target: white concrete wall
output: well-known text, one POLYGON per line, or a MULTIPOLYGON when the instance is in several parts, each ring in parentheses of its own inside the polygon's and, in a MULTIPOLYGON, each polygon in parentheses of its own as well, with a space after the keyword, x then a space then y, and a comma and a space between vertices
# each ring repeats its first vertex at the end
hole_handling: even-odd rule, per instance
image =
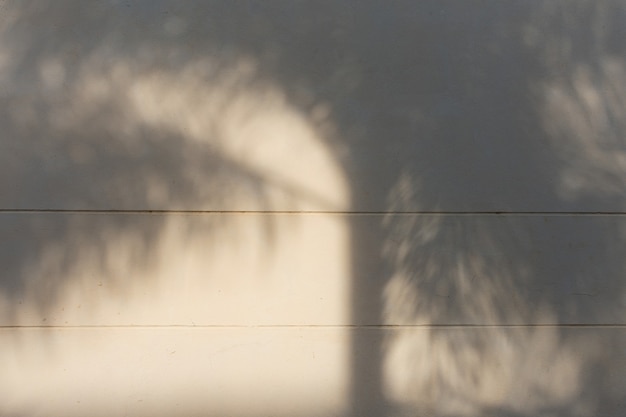
POLYGON ((626 44, 626 8, 622 2, 538 2, 466 1, 326 2, 8 1, 0 7, 0 416, 401 416, 430 415, 444 417, 621 416, 626 408, 626 44))

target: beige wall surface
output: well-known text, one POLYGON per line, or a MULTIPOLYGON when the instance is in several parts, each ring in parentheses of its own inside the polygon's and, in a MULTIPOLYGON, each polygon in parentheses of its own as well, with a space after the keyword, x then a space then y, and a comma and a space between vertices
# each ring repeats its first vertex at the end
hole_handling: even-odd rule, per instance
POLYGON ((626 410, 626 19, 626 3, 619 1, 308 1, 183 1, 7 0, 0 2, 0 416, 162 416, 511 417, 622 416, 626 410))

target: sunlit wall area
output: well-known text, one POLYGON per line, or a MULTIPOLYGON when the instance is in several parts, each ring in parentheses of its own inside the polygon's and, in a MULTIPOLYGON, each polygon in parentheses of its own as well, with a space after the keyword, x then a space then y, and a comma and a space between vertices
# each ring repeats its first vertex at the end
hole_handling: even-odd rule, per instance
POLYGON ((2 330, 3 345, 2 410, 6 415, 65 416, 81 416, 87 414, 98 416, 132 414, 166 416, 171 414, 256 416, 268 413, 281 416, 340 415, 345 411, 345 390, 344 353, 340 351, 345 342, 345 335, 340 331, 296 329, 221 328, 115 328, 79 328, 2 330))
POLYGON ((2 412, 7 414, 44 415, 168 415, 178 413, 197 415, 257 415, 259 410, 277 415, 309 415, 312 406, 337 415, 345 410, 347 331, 337 325, 346 324, 346 231, 341 219, 259 219, 255 214, 231 219, 218 218, 208 224, 202 215, 173 216, 167 220, 142 214, 25 214, 2 215, 3 250, 19 258, 4 257, 3 263, 11 267, 3 274, 2 321, 2 412), (68 224, 87 233, 61 235, 55 241, 41 241, 31 227, 65 229, 68 224), (123 231, 111 229, 107 216, 122 216, 123 231))

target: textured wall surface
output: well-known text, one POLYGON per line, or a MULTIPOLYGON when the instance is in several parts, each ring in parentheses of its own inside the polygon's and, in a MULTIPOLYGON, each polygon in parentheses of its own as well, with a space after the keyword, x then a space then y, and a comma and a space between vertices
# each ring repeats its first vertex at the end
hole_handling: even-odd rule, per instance
POLYGON ((626 410, 626 12, 626 2, 601 0, 333 1, 4 0, 0 6, 0 416, 162 416, 511 417, 622 416, 626 410))

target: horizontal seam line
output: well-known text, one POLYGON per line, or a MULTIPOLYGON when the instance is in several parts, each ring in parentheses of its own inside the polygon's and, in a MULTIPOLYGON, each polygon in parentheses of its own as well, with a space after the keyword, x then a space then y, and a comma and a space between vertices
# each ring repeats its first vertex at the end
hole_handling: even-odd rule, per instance
POLYGON ((218 329, 297 329, 301 328, 324 329, 400 329, 404 328, 427 329, 491 328, 605 328, 626 328, 626 324, 608 324, 604 323, 592 324, 578 324, 574 323, 566 324, 549 324, 470 324, 408 325, 192 325, 83 325, 68 325, 64 326, 60 325, 14 325, 0 326, 0 329, 156 329, 179 328, 218 329))
POLYGON ((48 213, 71 214, 190 214, 252 214, 275 215, 310 214, 333 215, 429 215, 456 216, 504 216, 508 215, 525 216, 621 216, 626 215, 626 211, 511 211, 345 211, 301 210, 278 210, 272 211, 264 210, 159 210, 139 209, 135 210, 113 209, 0 209, 0 213, 14 214, 25 213, 48 213))

